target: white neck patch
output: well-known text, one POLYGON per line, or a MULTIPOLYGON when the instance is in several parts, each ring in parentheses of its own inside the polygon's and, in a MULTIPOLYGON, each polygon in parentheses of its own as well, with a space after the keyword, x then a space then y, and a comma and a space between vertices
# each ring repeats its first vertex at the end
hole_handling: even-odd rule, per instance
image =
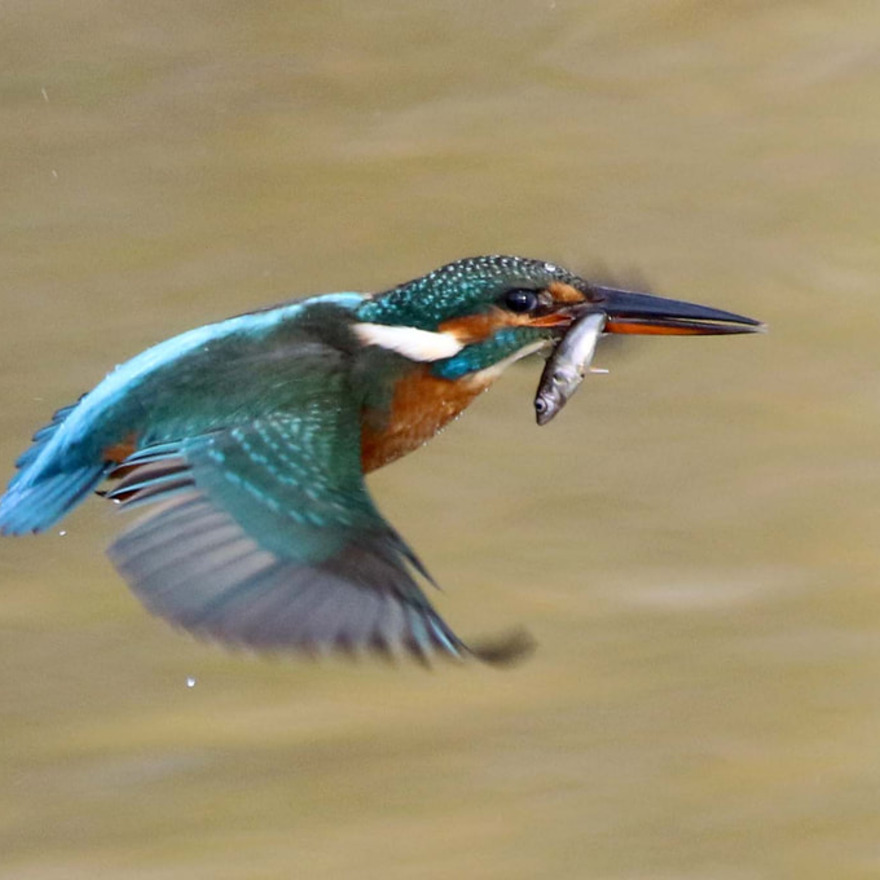
POLYGON ((412 360, 422 362, 431 362, 452 357, 461 351, 465 345, 450 333, 429 331, 409 326, 394 326, 361 322, 353 325, 353 331, 360 342, 365 346, 375 345, 386 350, 393 351, 412 360))

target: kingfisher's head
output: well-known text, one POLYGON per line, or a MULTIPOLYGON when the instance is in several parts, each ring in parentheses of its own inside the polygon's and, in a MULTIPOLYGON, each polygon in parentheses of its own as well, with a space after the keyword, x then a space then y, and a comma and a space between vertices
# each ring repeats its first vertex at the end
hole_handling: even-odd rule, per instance
POLYGON ((500 369, 515 360, 536 351, 557 340, 577 317, 592 311, 606 314, 605 333, 696 335, 752 332, 760 323, 750 318, 703 306, 594 284, 551 262, 511 256, 482 256, 455 261, 424 276, 368 298, 358 309, 355 330, 362 343, 394 351, 410 360, 431 363, 434 376, 453 380, 488 369, 500 369))

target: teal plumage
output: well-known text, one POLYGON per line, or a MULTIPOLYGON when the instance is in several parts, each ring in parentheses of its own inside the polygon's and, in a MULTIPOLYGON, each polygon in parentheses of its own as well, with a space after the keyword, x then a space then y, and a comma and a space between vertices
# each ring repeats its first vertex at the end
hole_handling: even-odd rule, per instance
POLYGON ((422 277, 402 284, 373 299, 367 301, 359 308, 359 315, 363 320, 394 324, 404 324, 434 331, 440 323, 455 318, 473 314, 512 289, 540 289, 553 282, 572 284, 583 282, 567 270, 547 261, 505 256, 484 256, 461 260, 445 265, 422 277))
MULTIPOLYGON (((426 662, 434 653, 462 657, 476 652, 456 637, 431 606, 418 583, 431 580, 422 563, 376 508, 365 486, 364 473, 418 447, 465 407, 511 360, 553 343, 585 308, 621 314, 618 326, 675 326, 671 332, 740 332, 754 327, 755 321, 729 313, 597 287, 549 263, 512 257, 483 257, 460 261, 382 294, 334 293, 247 314, 187 332, 147 350, 116 369, 76 404, 59 410, 17 462, 19 470, 0 501, 0 532, 11 534, 42 531, 54 524, 106 479, 116 482, 105 494, 124 509, 149 508, 110 546, 110 558, 148 609, 193 633, 228 643, 273 650, 406 652, 426 662)), ((482 652, 486 659, 505 659, 518 644, 511 645, 482 652)))

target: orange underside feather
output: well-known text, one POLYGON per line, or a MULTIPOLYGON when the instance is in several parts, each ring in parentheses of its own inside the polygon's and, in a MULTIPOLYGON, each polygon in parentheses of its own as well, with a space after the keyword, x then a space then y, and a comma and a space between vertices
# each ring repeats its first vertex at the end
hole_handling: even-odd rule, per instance
POLYGON ((104 449, 103 454, 104 462, 120 464, 136 450, 137 446, 137 436, 136 432, 132 432, 120 442, 112 445, 104 449))
POLYGON ((480 381, 469 378, 453 381, 432 376, 428 366, 423 365, 398 382, 394 393, 389 417, 381 428, 373 427, 368 413, 364 421, 362 431, 362 464, 364 472, 369 472, 395 460, 423 445, 467 407, 492 381, 488 379, 480 381))

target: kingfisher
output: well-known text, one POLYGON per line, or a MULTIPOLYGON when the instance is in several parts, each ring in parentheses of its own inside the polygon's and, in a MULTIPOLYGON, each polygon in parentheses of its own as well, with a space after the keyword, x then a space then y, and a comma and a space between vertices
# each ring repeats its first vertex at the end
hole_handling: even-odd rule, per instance
POLYGON ((406 655, 425 663, 438 656, 506 661, 524 647, 522 638, 479 646, 464 643, 435 611, 421 585, 435 583, 418 557, 378 510, 365 485, 365 475, 420 447, 454 419, 514 361, 557 345, 573 322, 591 313, 604 315, 604 333, 687 335, 750 333, 761 327, 757 320, 718 309, 595 284, 548 261, 496 255, 462 259, 380 293, 332 293, 284 303, 190 330, 151 347, 115 369, 74 404, 58 410, 16 462, 17 470, 0 502, 0 532, 11 536, 48 530, 95 490, 124 509, 148 508, 122 532, 108 550, 112 563, 149 611, 199 637, 258 651, 406 655))

